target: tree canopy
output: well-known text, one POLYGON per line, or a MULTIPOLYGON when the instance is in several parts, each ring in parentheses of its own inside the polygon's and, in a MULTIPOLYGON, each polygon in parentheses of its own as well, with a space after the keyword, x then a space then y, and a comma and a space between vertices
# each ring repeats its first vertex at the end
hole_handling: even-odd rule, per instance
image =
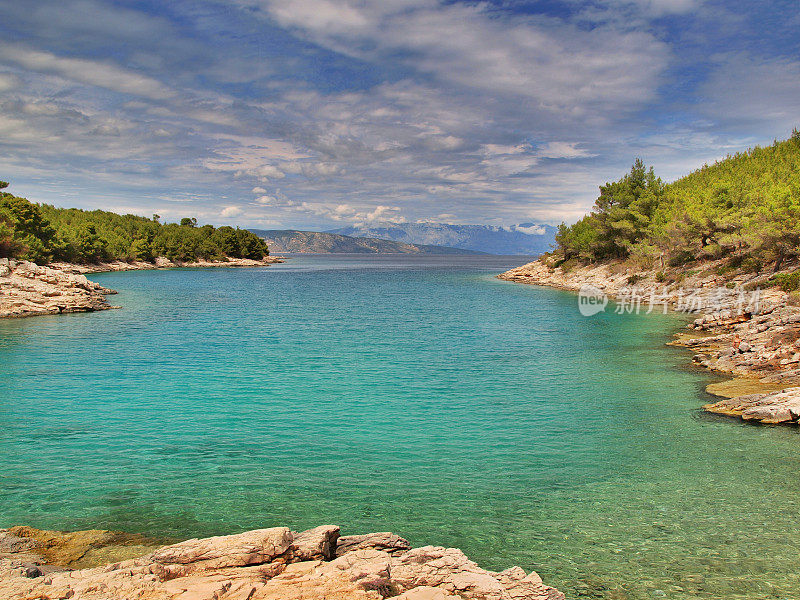
POLYGON ((202 259, 247 258, 259 260, 268 254, 267 244, 260 238, 247 230, 225 226, 217 228, 211 225, 198 226, 195 218, 183 218, 180 223, 161 224, 157 214, 151 219, 130 214, 123 215, 99 210, 64 209, 44 204, 37 204, 5 192, 0 192, 0 257, 23 258, 42 264, 56 260, 79 263, 92 263, 114 260, 137 260, 152 261, 159 255, 173 260, 189 262, 202 259))
POLYGON ((800 133, 796 128, 789 139, 765 148, 757 147, 728 157, 712 165, 708 165, 670 184, 665 184, 637 158, 629 173, 619 180, 600 187, 600 193, 590 214, 571 226, 561 225, 556 238, 561 259, 591 262, 630 257, 649 259, 659 257, 675 266, 696 260, 716 258, 736 252, 740 264, 748 265, 754 270, 770 263, 776 271, 786 259, 800 257, 800 133))

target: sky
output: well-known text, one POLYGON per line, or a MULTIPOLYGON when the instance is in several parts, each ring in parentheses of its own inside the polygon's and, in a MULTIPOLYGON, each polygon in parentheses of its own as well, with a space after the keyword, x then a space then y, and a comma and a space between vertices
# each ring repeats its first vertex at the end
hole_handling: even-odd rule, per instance
POLYGON ((133 2, 104 0, 0 0, 0 179, 11 181, 10 191, 41 203, 160 216, 169 222, 188 215, 206 223, 268 228, 322 229, 383 222, 424 221, 504 225, 527 222, 573 222, 589 210, 602 183, 620 178, 638 156, 669 181, 733 152, 787 138, 800 123, 800 1, 684 0, 518 0, 475 2, 424 0, 158 0, 133 2))

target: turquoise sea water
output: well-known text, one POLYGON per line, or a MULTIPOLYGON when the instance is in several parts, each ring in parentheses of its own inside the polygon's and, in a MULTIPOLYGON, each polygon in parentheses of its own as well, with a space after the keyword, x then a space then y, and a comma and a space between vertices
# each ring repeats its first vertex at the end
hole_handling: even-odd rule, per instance
POLYGON ((484 567, 500 569, 515 564, 537 571, 572 598, 644 598, 785 599, 800 597, 800 494, 800 440, 795 429, 746 425, 700 412, 709 375, 687 367, 688 353, 663 345, 684 320, 676 315, 580 315, 574 296, 555 290, 500 282, 493 275, 525 259, 489 257, 303 257, 270 268, 153 271, 99 274, 92 278, 121 292, 110 298, 122 311, 0 321, 0 526, 19 524, 66 529, 99 527, 183 538, 278 525, 300 529, 324 523, 340 523, 345 533, 391 530, 418 544, 458 546, 484 567))

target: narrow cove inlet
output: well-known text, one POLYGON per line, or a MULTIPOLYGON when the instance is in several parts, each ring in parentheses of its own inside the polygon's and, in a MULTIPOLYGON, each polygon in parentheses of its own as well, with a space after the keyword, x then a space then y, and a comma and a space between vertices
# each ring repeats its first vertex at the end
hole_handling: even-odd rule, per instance
POLYGON ((526 257, 470 256, 329 256, 295 256, 285 263, 250 269, 175 269, 91 274, 89 279, 120 293, 114 299, 120 310, 0 321, 0 528, 18 525, 64 530, 111 529, 171 541, 284 525, 298 531, 331 522, 350 532, 392 531, 416 547, 428 544, 458 548, 482 567, 499 571, 513 565, 532 570, 571 599, 789 599, 800 589, 797 555, 799 487, 796 427, 755 426, 701 412, 713 375, 690 366, 690 352, 665 345, 689 321, 685 315, 600 313, 588 319, 580 314, 574 293, 500 281, 494 275, 527 262, 526 257))
POLYGON ((212 0, 165 2, 122 0, 0 1, 0 335, 0 600, 800 600, 800 3, 709 0, 212 0))

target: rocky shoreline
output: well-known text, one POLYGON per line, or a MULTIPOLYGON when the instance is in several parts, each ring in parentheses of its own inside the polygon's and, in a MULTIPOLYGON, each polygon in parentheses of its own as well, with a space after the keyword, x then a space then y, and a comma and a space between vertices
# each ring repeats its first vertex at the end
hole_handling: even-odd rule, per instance
POLYGON ((731 381, 708 385, 708 392, 724 399, 703 406, 706 411, 768 424, 779 423, 800 424, 800 307, 793 304, 790 295, 775 288, 760 289, 766 277, 742 275, 726 279, 718 274, 720 265, 711 262, 695 272, 684 273, 673 282, 665 271, 639 270, 620 262, 597 265, 576 266, 566 269, 541 259, 498 275, 500 279, 521 283, 547 286, 584 294, 588 291, 614 297, 623 310, 681 310, 697 316, 687 327, 691 331, 676 334, 673 345, 686 347, 695 352, 693 362, 710 370, 731 376, 731 381))
POLYGON ((0 318, 8 318, 81 312, 90 312, 118 308, 110 304, 105 296, 117 293, 87 279, 84 274, 111 271, 142 270, 183 267, 255 267, 284 262, 282 257, 267 257, 262 260, 240 259, 231 258, 225 261, 200 261, 189 263, 174 262, 160 256, 153 262, 116 262, 87 265, 64 263, 52 263, 45 267, 31 262, 4 258, 0 260, 0 318))
POLYGON ((75 600, 342 600, 349 599, 380 600, 391 597, 400 600, 565 600, 563 593, 544 584, 538 575, 515 566, 500 572, 486 571, 468 559, 460 549, 429 546, 414 548, 404 539, 391 533, 340 536, 339 526, 322 526, 298 533, 282 526, 231 535, 189 540, 161 547, 145 537, 99 530, 65 533, 22 527, 0 529, 0 597, 6 600, 52 600, 68 598, 75 600))
POLYGON ((164 269, 169 268, 200 268, 223 267, 256 267, 279 263, 283 263, 286 259, 280 256, 276 257, 267 256, 261 260, 256 260, 244 258, 234 258, 230 257, 225 260, 201 260, 190 262, 172 261, 164 257, 157 257, 153 262, 141 261, 128 262, 124 261, 116 261, 93 264, 79 264, 55 262, 50 263, 49 267, 69 273, 80 274, 119 271, 164 269))
POLYGON ((104 296, 117 293, 89 280, 83 274, 76 274, 45 266, 40 266, 30 262, 5 259, 0 259, 0 318, 21 317, 104 310, 113 308, 104 296))

